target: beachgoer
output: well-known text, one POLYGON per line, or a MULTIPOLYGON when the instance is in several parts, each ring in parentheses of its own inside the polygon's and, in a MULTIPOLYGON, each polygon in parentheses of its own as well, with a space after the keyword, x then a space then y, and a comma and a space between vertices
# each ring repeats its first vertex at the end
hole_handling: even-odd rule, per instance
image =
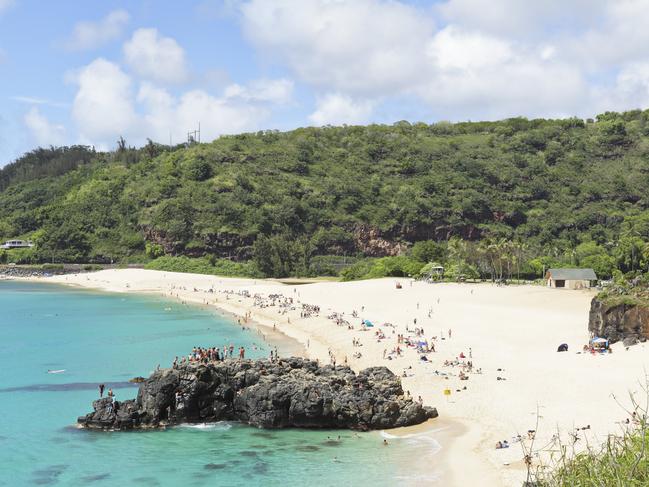
POLYGON ((112 388, 109 388, 107 395, 107 397, 111 397, 110 398, 114 397, 114 392, 113 394, 112 388))
POLYGON ((383 441, 383 445, 385 446, 389 446, 388 445, 387 439, 384 439, 383 441))
POLYGON ((104 393, 105 386, 104 384, 100 384, 99 387, 100 398, 103 397, 103 393, 104 393))

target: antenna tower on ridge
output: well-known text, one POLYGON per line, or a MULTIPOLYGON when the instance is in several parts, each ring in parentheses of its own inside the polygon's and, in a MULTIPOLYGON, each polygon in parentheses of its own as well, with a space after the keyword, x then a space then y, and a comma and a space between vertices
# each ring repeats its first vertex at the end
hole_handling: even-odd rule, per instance
POLYGON ((190 145, 194 143, 200 143, 201 141, 201 134, 200 121, 198 124, 198 129, 193 131, 189 131, 187 134, 187 144, 190 145))

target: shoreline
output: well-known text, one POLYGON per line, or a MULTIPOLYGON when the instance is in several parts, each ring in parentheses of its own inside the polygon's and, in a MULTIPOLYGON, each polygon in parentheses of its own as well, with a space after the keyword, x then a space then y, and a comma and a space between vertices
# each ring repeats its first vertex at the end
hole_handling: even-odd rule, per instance
MULTIPOLYGON (((227 319, 231 320, 239 325, 255 329, 269 347, 276 346, 281 355, 288 356, 294 355, 321 361, 318 356, 308 352, 306 344, 282 330, 275 327, 265 319, 260 319, 253 313, 251 318, 244 322, 245 316, 236 305, 221 302, 210 304, 188 296, 182 297, 156 290, 107 289, 106 287, 87 285, 81 282, 53 281, 51 277, 32 276, 28 277, 11 277, 6 280, 62 286, 105 293, 134 293, 140 295, 170 300, 183 305, 190 305, 213 311, 227 319)), ((424 436, 429 436, 431 440, 439 446, 433 454, 436 460, 436 469, 440 472, 435 482, 443 480, 445 485, 454 485, 457 475, 447 471, 446 465, 453 464, 452 455, 455 445, 462 445, 462 436, 470 430, 456 420, 435 418, 415 426, 395 428, 387 430, 377 430, 376 432, 386 432, 390 435, 400 438, 413 434, 424 436)), ((430 465, 426 464, 419 465, 419 470, 423 472, 427 470, 430 465)), ((427 481, 413 483, 412 485, 429 485, 427 481)), ((284 285, 298 285, 294 282, 288 283, 280 283, 284 285)), ((78 277, 82 274, 69 274, 78 277)), ((475 478, 472 473, 470 482, 475 478)), ((457 486, 464 483, 458 481, 457 486)), ((417 462, 413 458, 413 465, 417 462)))
POLYGON ((435 425, 450 424, 448 429, 434 431, 443 447, 436 455, 444 472, 443 485, 516 485, 526 477, 521 444, 501 451, 494 448, 495 442, 524 435, 523 443, 529 445, 525 432, 536 427, 535 411, 540 411, 536 447, 545 445, 557 431, 570 435, 578 427, 593 424, 593 428, 579 434, 583 443, 598 444, 610 433, 619 431, 619 422, 625 414, 610 396, 628 397, 649 361, 642 344, 628 350, 613 344, 614 354, 596 357, 575 353, 588 339, 588 311, 593 292, 553 290, 540 286, 496 286, 489 284, 444 284, 432 285, 401 278, 348 282, 320 282, 306 285, 284 284, 272 280, 245 279, 141 270, 110 270, 87 274, 25 279, 30 281, 72 285, 112 292, 133 292, 165 297, 218 309, 240 319, 249 316, 246 326, 256 326, 263 334, 274 330, 304 345, 304 356, 327 363, 331 352, 340 365, 346 359, 354 371, 381 364, 402 376, 403 387, 415 398, 421 396, 425 404, 437 407, 440 416, 435 425), (414 349, 406 346, 403 355, 383 354, 397 344, 397 334, 413 335, 413 326, 426 328, 421 339, 434 340, 436 351, 423 363, 414 349), (459 380, 460 367, 444 365, 449 361, 463 363, 462 354, 467 355, 482 373, 469 372, 469 380, 459 380), (318 316, 301 317, 301 303, 320 306, 318 316), (279 294, 296 306, 281 308, 266 297, 279 294), (335 312, 342 313, 350 326, 339 326, 330 316, 335 312), (571 352, 557 355, 556 348, 559 343, 569 343, 571 352), (370 320, 375 326, 362 332, 360 319, 370 320))

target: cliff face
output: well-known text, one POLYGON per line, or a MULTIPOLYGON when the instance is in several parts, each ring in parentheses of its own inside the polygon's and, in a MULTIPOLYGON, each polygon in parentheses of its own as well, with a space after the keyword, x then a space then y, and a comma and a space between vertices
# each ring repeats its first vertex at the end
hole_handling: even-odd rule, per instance
POLYGON ((122 430, 159 427, 171 424, 199 422, 238 421, 265 428, 299 427, 312 428, 345 428, 363 430, 397 427, 418 424, 437 415, 437 411, 403 396, 400 379, 384 367, 373 367, 356 374, 347 367, 319 366, 316 362, 298 358, 291 358, 272 362, 265 360, 236 360, 200 365, 184 365, 177 368, 157 371, 141 384, 136 400, 128 400, 115 404, 109 397, 92 402, 95 411, 77 419, 80 426, 108 430, 122 430))
POLYGON ((628 339, 633 341, 635 339, 643 341, 649 338, 649 308, 639 305, 626 304, 608 305, 597 298, 592 299, 589 317, 589 331, 598 336, 606 338, 613 342, 628 339))

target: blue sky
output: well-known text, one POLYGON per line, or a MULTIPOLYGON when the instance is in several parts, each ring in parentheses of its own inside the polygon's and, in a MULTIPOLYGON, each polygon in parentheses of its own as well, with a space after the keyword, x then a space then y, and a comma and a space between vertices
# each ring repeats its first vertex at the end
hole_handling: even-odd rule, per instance
POLYGON ((0 0, 0 167, 36 146, 83 143, 108 150, 121 135, 134 146, 152 140, 180 142, 200 121, 205 141, 223 134, 264 129, 287 129, 308 125, 381 122, 496 119, 511 116, 545 117, 590 116, 605 111, 648 107, 649 96, 649 0, 547 0, 539 3, 514 0, 326 0, 68 1, 0 0))

